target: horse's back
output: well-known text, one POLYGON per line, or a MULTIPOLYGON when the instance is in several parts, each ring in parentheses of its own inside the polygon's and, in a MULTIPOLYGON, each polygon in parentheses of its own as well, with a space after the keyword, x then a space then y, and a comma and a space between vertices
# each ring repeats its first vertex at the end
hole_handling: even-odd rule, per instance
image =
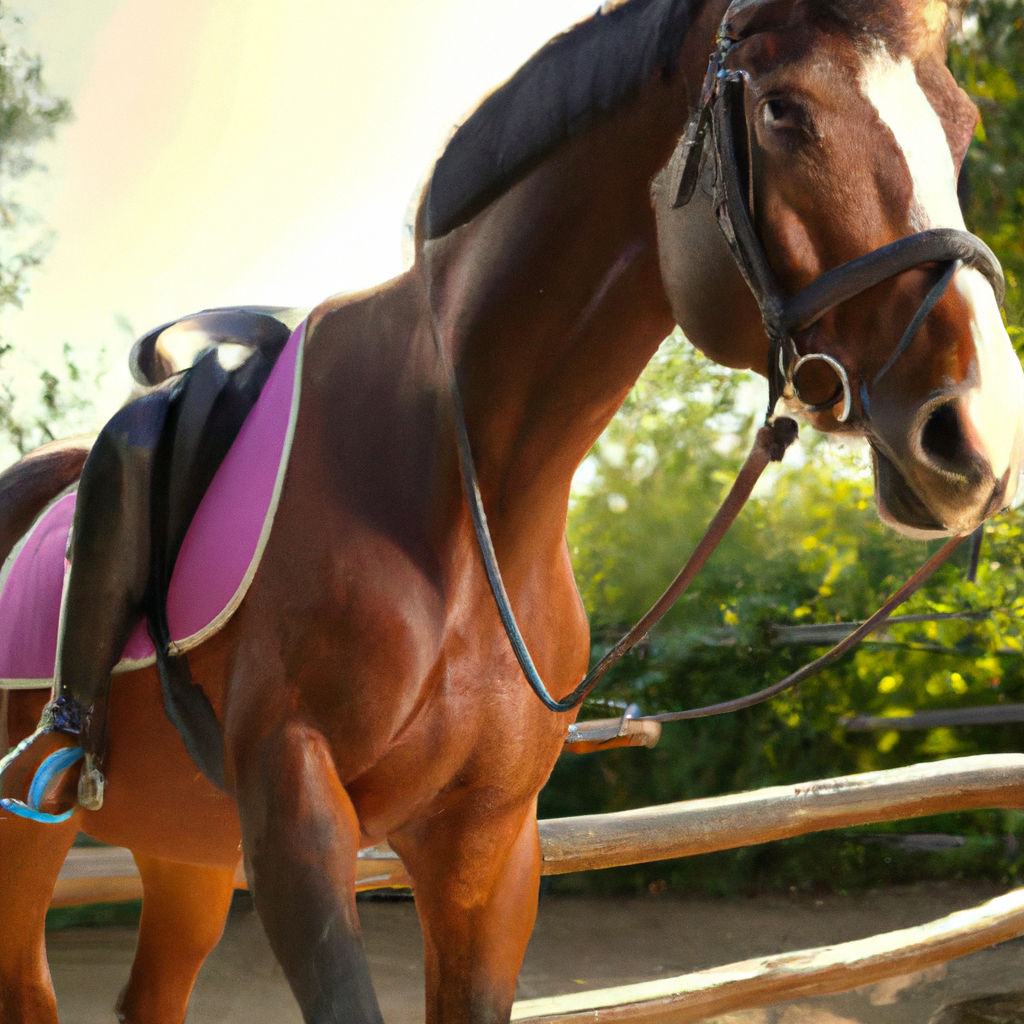
POLYGON ((65 489, 77 481, 94 439, 88 436, 55 441, 30 453, 0 474, 0 566, 5 561, 13 548, 24 535, 41 511, 65 489))

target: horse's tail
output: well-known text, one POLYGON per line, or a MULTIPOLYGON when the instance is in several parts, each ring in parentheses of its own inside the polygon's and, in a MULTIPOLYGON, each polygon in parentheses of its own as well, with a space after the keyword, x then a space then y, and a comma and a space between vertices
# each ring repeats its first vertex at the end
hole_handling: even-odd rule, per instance
POLYGON ((63 491, 78 480, 95 436, 81 436, 52 442, 32 452, 0 474, 0 567, 5 562, 13 548, 48 504, 63 491))

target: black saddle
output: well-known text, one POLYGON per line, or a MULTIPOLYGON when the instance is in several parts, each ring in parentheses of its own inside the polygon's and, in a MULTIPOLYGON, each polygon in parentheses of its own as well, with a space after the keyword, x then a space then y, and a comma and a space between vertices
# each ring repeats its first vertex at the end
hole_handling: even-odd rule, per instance
POLYGON ((209 309, 159 326, 137 340, 132 348, 129 360, 132 376, 141 386, 154 386, 195 364, 200 356, 212 348, 222 349, 220 362, 236 364, 254 352, 261 352, 274 360, 292 332, 308 314, 308 309, 262 306, 244 306, 209 309))
POLYGON ((193 683, 185 654, 172 650, 166 605, 172 571, 187 531, 205 493, 259 395, 291 333, 302 321, 309 310, 272 307, 232 307, 204 311, 161 326, 136 341, 129 360, 134 379, 150 390, 169 390, 166 417, 152 461, 151 572, 147 616, 149 631, 154 642, 166 711, 198 766, 213 783, 223 788, 223 749, 219 724, 205 694, 193 683))
POLYGON ((309 310, 253 306, 206 310, 160 326, 136 341, 130 356, 131 373, 141 386, 172 386, 171 406, 154 469, 154 516, 167 515, 161 531, 155 522, 154 538, 164 541, 161 572, 166 585, 186 532, 204 494, 256 401, 280 353, 295 327, 303 320, 309 310))

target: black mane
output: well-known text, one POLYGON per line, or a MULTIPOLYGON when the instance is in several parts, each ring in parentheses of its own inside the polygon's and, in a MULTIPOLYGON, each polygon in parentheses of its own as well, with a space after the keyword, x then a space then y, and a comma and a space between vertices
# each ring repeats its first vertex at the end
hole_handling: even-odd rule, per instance
POLYGON ((666 75, 672 73, 686 34, 703 0, 629 0, 605 12, 601 11, 551 40, 522 66, 505 84, 489 95, 455 133, 434 168, 427 195, 425 227, 427 238, 438 238, 471 219, 539 164, 546 156, 639 91, 659 69, 666 75))

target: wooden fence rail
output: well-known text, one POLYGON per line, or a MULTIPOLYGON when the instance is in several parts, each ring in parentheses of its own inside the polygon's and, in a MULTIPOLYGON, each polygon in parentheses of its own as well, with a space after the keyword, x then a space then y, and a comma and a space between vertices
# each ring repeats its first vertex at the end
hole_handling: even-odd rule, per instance
MULTIPOLYGON (((986 808, 1024 809, 1024 754, 1001 754, 957 758, 887 770, 614 813, 542 820, 539 825, 544 875, 650 862, 723 850, 840 827, 890 821, 946 811, 986 808)), ((142 893, 129 852, 110 848, 77 848, 70 852, 57 884, 52 906, 135 899, 142 893)), ((398 856, 384 845, 360 852, 356 887, 362 890, 410 885, 398 856)), ((238 885, 244 889, 245 879, 239 872, 238 885)))
POLYGON ((756 844, 822 830, 921 816, 945 811, 987 808, 1024 809, 1024 754, 1008 754, 965 757, 707 799, 693 800, 622 812, 540 821, 544 875, 649 862, 756 844))
MULTIPOLYGON (((541 820, 542 874, 555 874, 648 862, 750 845, 821 830, 913 817, 945 811, 985 808, 1024 809, 1024 754, 976 756, 609 814, 541 820)), ((512 1020, 556 1022, 639 1020, 681 1024, 725 1012, 811 995, 836 992, 918 970, 1024 934, 1024 890, 1017 890, 982 905, 927 924, 854 942, 761 958, 670 979, 517 1003, 512 1020)), ((129 851, 112 848, 78 848, 71 851, 55 888, 53 906, 140 898, 141 884, 129 851)), ((411 885, 399 858, 387 846, 360 852, 356 888, 368 889, 411 885)))
POLYGON ((1018 889, 971 909, 958 912, 933 922, 856 941, 748 960, 673 978, 518 1002, 513 1009, 512 1020, 564 1024, 601 1021, 643 1021, 648 1024, 686 1024, 724 1013, 803 997, 830 994, 910 973, 962 956, 1024 933, 1024 890, 1018 889))

